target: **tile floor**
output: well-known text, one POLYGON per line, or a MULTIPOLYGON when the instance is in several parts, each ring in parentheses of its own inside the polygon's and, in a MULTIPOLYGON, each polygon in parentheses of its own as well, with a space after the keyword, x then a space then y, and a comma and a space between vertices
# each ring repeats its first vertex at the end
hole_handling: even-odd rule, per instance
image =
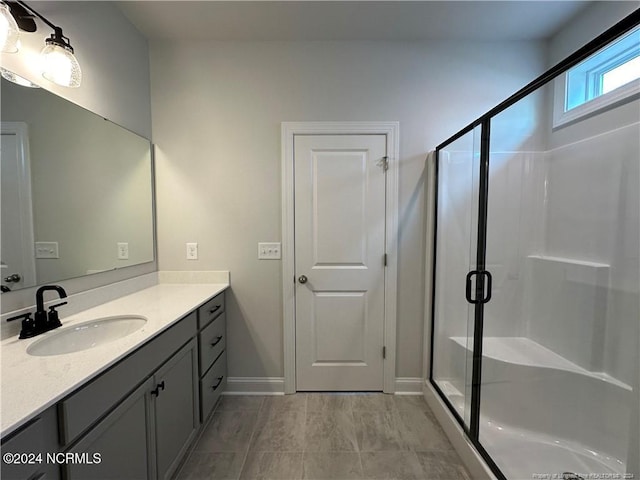
POLYGON ((271 479, 275 480, 312 479, 405 479, 428 480, 468 480, 469 476, 423 398, 419 396, 398 396, 378 394, 314 394, 308 393, 283 396, 223 396, 178 476, 178 480, 233 479, 271 479))

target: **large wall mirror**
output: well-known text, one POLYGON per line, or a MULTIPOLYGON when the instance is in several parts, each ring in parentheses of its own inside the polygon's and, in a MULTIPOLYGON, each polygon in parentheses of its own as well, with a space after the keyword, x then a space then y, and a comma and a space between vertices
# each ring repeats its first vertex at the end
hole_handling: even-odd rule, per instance
POLYGON ((1 275, 3 292, 15 290, 153 261, 154 253, 151 145, 149 141, 46 90, 21 87, 2 79, 1 88, 1 234, 1 275))

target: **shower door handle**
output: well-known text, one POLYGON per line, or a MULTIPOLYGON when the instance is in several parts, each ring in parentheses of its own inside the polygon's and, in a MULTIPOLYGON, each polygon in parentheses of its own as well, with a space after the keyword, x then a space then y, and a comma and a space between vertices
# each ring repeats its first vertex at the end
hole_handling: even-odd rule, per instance
POLYGON ((468 272, 466 278, 466 299, 469 303, 474 304, 483 304, 489 302, 491 298, 492 292, 492 277, 490 272, 485 270, 475 270, 468 272), (478 279, 482 277, 486 278, 486 285, 482 285, 485 287, 481 298, 472 298, 472 277, 478 275, 478 279))
POLYGON ((467 273, 466 278, 466 299, 468 303, 475 304, 479 303, 478 301, 473 299, 472 296, 472 277, 480 273, 478 270, 474 270, 467 273))

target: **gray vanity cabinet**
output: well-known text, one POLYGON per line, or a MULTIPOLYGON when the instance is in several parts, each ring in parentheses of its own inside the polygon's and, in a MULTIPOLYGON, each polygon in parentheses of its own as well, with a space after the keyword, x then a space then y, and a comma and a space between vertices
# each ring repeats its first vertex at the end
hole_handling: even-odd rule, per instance
POLYGON ((156 449, 155 458, 157 478, 162 480, 170 478, 175 471, 191 442, 197 434, 199 427, 199 415, 197 361, 197 342, 193 339, 177 353, 154 375, 155 385, 152 395, 152 406, 156 449))
POLYGON ((69 451, 78 454, 85 454, 82 463, 67 465, 66 476, 69 480, 100 480, 115 479, 142 480, 171 478, 199 428, 198 413, 197 344, 193 338, 108 415, 94 427, 69 451), (93 457, 94 453, 101 456, 97 463, 93 457))
POLYGON ((1 449, 3 454, 13 454, 13 459, 7 463, 3 457, 0 477, 4 480, 36 480, 58 480, 60 476, 60 469, 54 458, 50 458, 46 454, 55 455, 58 451, 58 440, 57 413, 55 407, 51 407, 40 414, 7 438, 3 439, 1 449))
POLYGON ((69 452, 79 455, 84 455, 83 462, 66 464, 66 479, 73 480, 101 480, 114 479, 147 480, 152 479, 150 462, 151 442, 148 431, 149 397, 154 384, 153 379, 148 379, 130 395, 114 410, 76 444, 69 452), (99 454, 99 459, 93 456, 99 454))
POLYGON ((150 480, 171 478, 199 428, 197 315, 194 311, 100 376, 58 404, 61 422, 61 436, 68 452, 85 455, 81 464, 68 464, 64 466, 65 480, 105 479, 150 480), (101 455, 99 463, 92 460, 94 452, 101 455))
POLYGON ((210 414, 226 384, 226 320, 223 292, 190 313, 161 333, 10 435, 2 440, 2 452, 38 452, 63 455, 52 463, 2 464, 2 479, 41 480, 97 480, 116 479, 139 480, 166 480, 173 477, 198 433, 202 423, 210 414))
POLYGON ((226 389, 227 375, 226 348, 226 326, 225 295, 223 291, 198 309, 198 320, 199 330, 198 334, 199 350, 200 394, 200 419, 203 424, 211 413, 222 393, 226 389))

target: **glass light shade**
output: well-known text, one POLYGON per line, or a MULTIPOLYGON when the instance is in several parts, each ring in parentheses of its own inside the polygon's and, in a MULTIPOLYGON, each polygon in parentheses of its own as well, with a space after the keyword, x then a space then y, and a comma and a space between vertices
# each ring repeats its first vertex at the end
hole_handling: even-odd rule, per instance
POLYGON ((81 83, 82 73, 78 62, 71 50, 62 46, 52 43, 47 43, 43 49, 41 54, 43 63, 43 77, 59 85, 67 87, 79 87, 81 83))
POLYGON ((7 80, 12 82, 21 86, 32 88, 40 88, 39 86, 24 78, 4 68, 0 68, 0 75, 7 80))
POLYGON ((0 51, 7 53, 14 53, 18 51, 19 28, 7 5, 0 1, 0 51))

